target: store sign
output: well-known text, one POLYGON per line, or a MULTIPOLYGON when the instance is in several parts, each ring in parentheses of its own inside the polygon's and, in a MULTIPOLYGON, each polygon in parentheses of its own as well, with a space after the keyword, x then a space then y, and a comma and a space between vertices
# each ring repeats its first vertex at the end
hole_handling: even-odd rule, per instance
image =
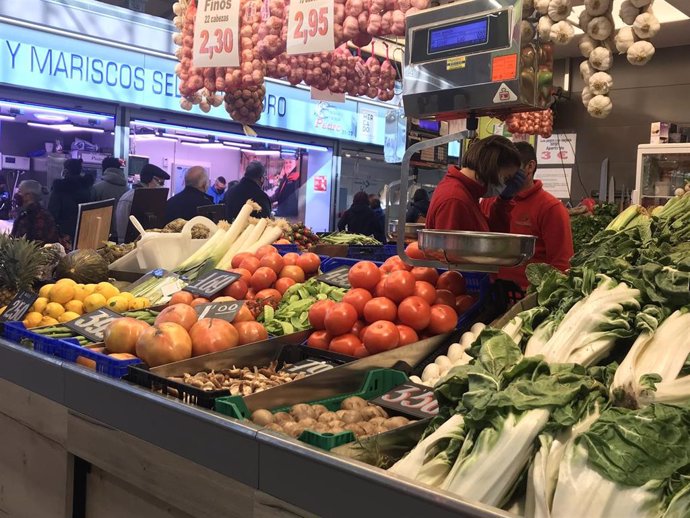
MULTIPOLYGON (((0 83, 22 88, 47 91, 56 94, 77 95, 99 100, 162 110, 186 113, 180 106, 179 81, 174 72, 176 60, 142 54, 136 51, 89 43, 64 36, 12 25, 0 23, 0 83)), ((384 144, 384 122, 387 109, 352 100, 339 103, 312 100, 310 90, 267 81, 264 108, 257 125, 331 138, 366 141, 378 145, 384 144), (358 133, 358 121, 361 112, 370 118, 370 113, 376 113, 372 128, 365 130, 374 137, 366 136, 360 139, 358 133)), ((195 106, 192 114, 228 121, 227 113, 222 109, 215 109, 205 115, 195 106)))
POLYGON ((539 137, 537 140, 536 152, 539 166, 575 164, 576 137, 576 133, 554 133, 551 137, 545 138, 539 137))
POLYGON ((375 142, 376 138, 376 118, 377 114, 375 110, 368 109, 361 109, 359 113, 358 122, 357 135, 359 141, 370 143, 375 142))
POLYGON ((314 192, 328 192, 328 183, 327 176, 323 175, 314 176, 314 192))

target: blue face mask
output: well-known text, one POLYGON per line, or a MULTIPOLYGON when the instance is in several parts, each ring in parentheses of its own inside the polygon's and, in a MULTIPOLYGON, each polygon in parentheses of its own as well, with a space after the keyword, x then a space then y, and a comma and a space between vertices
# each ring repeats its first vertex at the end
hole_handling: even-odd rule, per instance
POLYGON ((499 183, 495 184, 490 184, 488 185, 486 194, 483 196, 486 198, 498 196, 505 188, 505 184, 503 180, 499 180, 499 183))

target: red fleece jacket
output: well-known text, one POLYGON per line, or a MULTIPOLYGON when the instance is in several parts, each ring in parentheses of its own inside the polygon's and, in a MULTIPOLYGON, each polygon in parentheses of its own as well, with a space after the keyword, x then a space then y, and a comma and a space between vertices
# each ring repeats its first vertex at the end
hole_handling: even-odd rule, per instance
MULTIPOLYGON (((528 190, 520 193, 514 198, 514 205, 510 217, 510 233, 534 235, 538 238, 536 244, 535 255, 528 263, 546 263, 565 272, 569 267, 569 262, 574 253, 569 214, 563 204, 556 198, 544 190, 541 181, 536 180, 534 186, 528 190)), ((525 275, 526 264, 519 267, 501 269, 498 274, 499 278, 512 281, 524 289, 529 285, 525 275)), ((481 201, 481 209, 487 215, 498 202, 496 198, 489 198, 481 201)))
POLYGON ((499 199, 490 208, 485 215, 480 207, 479 200, 486 192, 486 187, 474 180, 462 174, 460 170, 454 166, 450 166, 447 173, 438 185, 433 194, 427 216, 426 227, 430 229, 492 232, 508 232, 510 227, 510 212, 513 204, 499 199))

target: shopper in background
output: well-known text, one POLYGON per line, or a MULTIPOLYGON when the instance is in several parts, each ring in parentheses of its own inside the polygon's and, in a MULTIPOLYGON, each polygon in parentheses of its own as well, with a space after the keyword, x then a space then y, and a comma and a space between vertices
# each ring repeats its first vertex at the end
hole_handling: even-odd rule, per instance
MULTIPOLYGON (((536 154, 533 146, 526 142, 519 142, 515 144, 519 152, 526 177, 523 187, 514 198, 514 206, 510 215, 510 233, 532 235, 537 237, 535 253, 529 263, 546 263, 562 271, 569 269, 569 262, 574 253, 570 218, 567 210, 560 200, 544 190, 542 182, 533 178, 538 165, 536 154)), ((526 265, 513 268, 504 268, 499 271, 498 278, 513 282, 524 290, 529 286, 525 273, 526 265)), ((495 204, 500 202, 497 197, 482 199, 481 206, 484 213, 489 214, 495 204)))
POLYGON ((169 174, 160 168, 152 164, 147 164, 141 169, 139 183, 135 184, 132 189, 126 192, 120 197, 115 213, 116 228, 119 241, 123 241, 126 235, 134 197, 135 189, 163 187, 165 181, 170 179, 169 174))
POLYGON ((263 218, 271 217, 271 202, 269 197, 262 189, 266 176, 266 172, 262 163, 257 161, 253 161, 248 164, 243 177, 238 184, 227 192, 225 197, 226 211, 226 216, 229 222, 234 220, 245 203, 250 199, 260 205, 261 209, 252 213, 252 217, 263 218))
POLYGON ((215 181, 213 185, 209 187, 209 188, 206 194, 212 198, 214 204, 219 204, 223 203, 224 197, 226 190, 226 180, 223 176, 219 176, 215 181))
POLYGON ((383 235, 384 231, 380 221, 375 215, 369 204, 369 198, 366 192, 360 191, 354 195, 352 205, 344 213, 338 223, 338 228, 341 232, 346 230, 350 233, 360 234, 370 236, 383 235))
POLYGON ((298 198, 300 183, 300 171, 297 167, 299 163, 296 159, 287 159, 283 161, 283 166, 278 179, 278 185, 274 194, 271 198, 271 202, 276 204, 275 213, 277 217, 297 217, 299 214, 299 205, 298 198))
POLYGON ((412 200, 408 206, 406 214, 406 223, 423 223, 425 222, 430 203, 428 193, 425 189, 421 188, 415 191, 412 200))
POLYGON ((119 159, 111 156, 106 158, 102 162, 102 173, 101 180, 94 185, 93 190, 93 201, 100 201, 110 199, 115 199, 115 206, 122 195, 128 190, 127 179, 119 159))
POLYGON ((450 165, 447 173, 438 185, 433 195, 427 215, 426 227, 432 229, 489 232, 508 232, 510 228, 510 212, 512 208, 512 199, 522 187, 526 175, 520 170, 521 162, 520 154, 512 142, 505 137, 494 135, 473 143, 463 156, 461 169, 450 165), (484 215, 480 207, 479 200, 491 192, 500 193, 488 216, 484 215))
POLYGON ((42 207, 41 202, 43 198, 43 188, 41 184, 34 180, 25 180, 20 183, 14 198, 19 208, 20 212, 14 222, 11 234, 12 237, 24 237, 27 239, 39 242, 43 244, 59 242, 58 230, 53 217, 47 210, 42 207))
POLYGON ((64 162, 63 178, 54 181, 48 203, 48 209, 55 221, 64 244, 72 243, 75 236, 79 204, 90 202, 92 198, 93 179, 91 175, 82 176, 82 159, 69 159, 64 162))
POLYGON ((168 200, 166 205, 165 224, 179 218, 189 220, 198 215, 198 207, 204 206, 212 204, 212 198, 206 194, 209 187, 209 177, 207 172, 202 166, 194 166, 187 170, 185 174, 185 188, 180 192, 168 200))
POLYGON ((370 207, 372 210, 377 221, 377 233, 373 235, 376 239, 382 243, 386 243, 387 242, 385 230, 386 229, 385 222, 385 218, 386 218, 384 210, 382 208, 380 199, 377 197, 372 198, 370 195, 369 199, 370 207))

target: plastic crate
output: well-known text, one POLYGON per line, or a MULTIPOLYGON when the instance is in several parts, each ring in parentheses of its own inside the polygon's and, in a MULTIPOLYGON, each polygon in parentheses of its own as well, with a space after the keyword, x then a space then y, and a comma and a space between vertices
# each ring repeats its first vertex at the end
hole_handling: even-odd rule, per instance
POLYGON ((273 245, 277 250, 280 255, 284 255, 288 253, 301 253, 297 244, 281 244, 279 245, 273 245))
POLYGON ((6 322, 2 327, 2 336, 10 341, 31 349, 41 353, 62 358, 61 353, 63 343, 75 344, 78 348, 79 342, 75 339, 53 339, 34 332, 26 328, 22 322, 6 322))
MULTIPOLYGON (((376 369, 368 372, 364 381, 359 391, 352 393, 343 394, 329 398, 307 402, 309 404, 320 404, 332 411, 336 411, 344 399, 356 396, 368 400, 374 399, 384 394, 390 390, 408 381, 408 377, 405 373, 391 369, 376 369)), ((310 430, 306 430, 297 438, 301 441, 325 450, 329 450, 355 440, 354 434, 348 431, 335 434, 314 432, 310 430)), ((229 396, 217 399, 215 403, 215 410, 220 413, 238 419, 247 419, 251 416, 243 398, 239 396, 229 396)), ((270 410, 274 413, 286 411, 291 407, 281 407, 270 410)))
POLYGON ((114 378, 122 378, 126 376, 131 365, 141 364, 142 362, 139 358, 126 360, 120 360, 107 355, 76 344, 65 341, 63 341, 57 346, 59 357, 67 361, 84 365, 84 360, 93 362, 93 369, 98 372, 114 378), (77 361, 82 358, 82 362, 77 361))
POLYGON ((397 245, 391 245, 364 246, 354 245, 350 245, 348 248, 347 257, 352 259, 376 261, 382 262, 391 257, 397 255, 397 245))

